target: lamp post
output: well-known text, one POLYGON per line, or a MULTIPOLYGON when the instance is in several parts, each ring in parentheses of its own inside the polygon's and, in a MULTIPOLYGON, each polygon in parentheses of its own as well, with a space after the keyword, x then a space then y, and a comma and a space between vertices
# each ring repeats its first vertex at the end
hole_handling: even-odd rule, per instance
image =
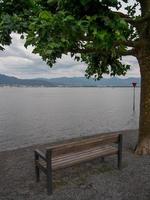
POLYGON ((133 113, 135 110, 135 88, 137 84, 136 82, 132 82, 133 90, 133 113))

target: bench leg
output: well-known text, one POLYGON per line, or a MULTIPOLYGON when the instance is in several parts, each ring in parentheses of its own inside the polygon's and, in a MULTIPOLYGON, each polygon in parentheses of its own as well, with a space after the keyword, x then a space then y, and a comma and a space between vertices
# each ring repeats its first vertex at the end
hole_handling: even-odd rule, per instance
POLYGON ((47 191, 48 195, 51 195, 52 193, 52 153, 53 152, 49 151, 46 153, 47 161, 47 191))
POLYGON ((40 180, 40 171, 38 167, 36 165, 35 169, 36 177, 36 182, 39 182, 40 180))
POLYGON ((120 133, 119 137, 118 150, 118 168, 121 169, 122 167, 122 136, 120 133))
POLYGON ((37 163, 39 160, 39 156, 35 151, 35 170, 36 182, 39 182, 40 178, 40 171, 38 165, 37 167, 37 163))
POLYGON ((47 191, 48 195, 51 195, 52 193, 52 172, 53 171, 49 170, 47 172, 47 191))
POLYGON ((118 169, 121 169, 122 167, 122 159, 120 155, 118 153, 118 169))

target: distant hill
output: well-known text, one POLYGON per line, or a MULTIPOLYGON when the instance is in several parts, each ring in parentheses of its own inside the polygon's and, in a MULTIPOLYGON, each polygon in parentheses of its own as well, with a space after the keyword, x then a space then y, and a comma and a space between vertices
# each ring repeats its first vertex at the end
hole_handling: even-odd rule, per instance
POLYGON ((0 74, 0 86, 6 85, 9 86, 31 86, 36 87, 40 86, 51 87, 55 86, 53 84, 49 82, 44 80, 34 79, 19 79, 15 77, 5 76, 7 75, 0 74))
POLYGON ((127 87, 132 86, 131 82, 136 82, 138 87, 139 85, 140 87, 140 78, 131 78, 121 79, 116 77, 108 78, 104 78, 98 81, 96 81, 92 79, 87 79, 84 77, 78 77, 68 78, 64 77, 62 78, 58 78, 48 79, 46 80, 57 85, 62 86, 91 86, 95 87, 100 86, 112 87, 110 86, 117 87, 127 87))
POLYGON ((15 77, 5 76, 7 75, 0 74, 0 86, 5 86, 3 85, 12 86, 27 86, 38 87, 42 86, 47 87, 127 87, 132 86, 131 82, 137 82, 137 86, 140 86, 140 78, 131 78, 121 79, 116 77, 108 78, 104 78, 98 81, 96 81, 92 79, 87 79, 84 77, 79 77, 67 78, 67 77, 48 79, 43 78, 31 79, 19 79, 15 77))

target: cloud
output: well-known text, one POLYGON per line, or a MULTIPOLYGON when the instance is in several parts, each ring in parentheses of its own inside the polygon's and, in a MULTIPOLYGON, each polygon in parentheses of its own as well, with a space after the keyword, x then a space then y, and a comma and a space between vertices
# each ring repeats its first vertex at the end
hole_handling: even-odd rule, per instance
MULTIPOLYGON (((6 51, 0 51, 0 73, 3 74, 14 76, 21 78, 32 78, 43 77, 47 78, 62 77, 66 76, 67 77, 73 77, 84 76, 86 67, 87 66, 83 63, 74 61, 69 55, 63 55, 61 59, 58 59, 56 64, 51 68, 43 61, 39 55, 36 55, 32 53, 32 47, 28 47, 28 49, 27 50, 24 46, 24 41, 19 38, 21 37, 17 34, 13 33, 12 36, 13 40, 11 45, 6 47, 6 51)), ((139 76, 139 69, 137 61, 132 56, 128 56, 130 57, 123 58, 123 62, 130 64, 132 66, 130 71, 128 72, 127 76, 139 76)))
POLYGON ((31 78, 44 77, 49 78, 65 76, 71 77, 74 76, 84 76, 84 71, 86 67, 81 63, 76 62, 69 56, 64 55, 63 54, 62 59, 58 59, 56 64, 51 68, 43 61, 39 55, 36 55, 32 53, 32 47, 28 47, 28 49, 27 50, 24 46, 24 41, 19 38, 21 37, 17 34, 13 33, 12 36, 13 40, 11 45, 6 47, 6 50, 2 52, 1 50, 0 55, 0 73, 11 75, 21 78, 31 78))
POLYGON ((123 57, 122 62, 131 66, 129 71, 127 72, 127 76, 130 77, 140 77, 140 71, 138 62, 136 58, 132 56, 125 56, 127 57, 123 57))

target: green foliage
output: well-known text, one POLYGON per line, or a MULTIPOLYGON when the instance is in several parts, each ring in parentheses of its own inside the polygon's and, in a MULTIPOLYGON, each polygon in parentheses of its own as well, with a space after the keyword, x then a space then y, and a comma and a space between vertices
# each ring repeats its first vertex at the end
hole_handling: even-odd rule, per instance
MULTIPOLYGON (((123 65, 120 61, 123 53, 127 52, 127 47, 122 44, 130 38, 134 39, 135 37, 134 29, 130 26, 114 12, 113 13, 112 8, 118 9, 122 6, 119 0, 78 0, 80 1, 72 0, 49 0, 45 1, 41 0, 0 0, 0 49, 3 50, 4 46, 11 44, 11 33, 16 32, 21 33, 21 38, 24 39, 24 32, 26 35, 26 41, 25 46, 32 45, 34 48, 33 53, 38 53, 47 64, 52 67, 57 58, 61 58, 62 54, 68 54, 69 51, 73 57, 78 61, 86 62, 88 66, 86 72, 87 77, 93 76, 97 79, 101 78, 104 73, 112 75, 124 75, 129 68, 129 66, 123 65), (81 53, 80 57, 77 53, 81 53)), ((126 7, 131 16, 134 14, 135 7, 126 7)))

